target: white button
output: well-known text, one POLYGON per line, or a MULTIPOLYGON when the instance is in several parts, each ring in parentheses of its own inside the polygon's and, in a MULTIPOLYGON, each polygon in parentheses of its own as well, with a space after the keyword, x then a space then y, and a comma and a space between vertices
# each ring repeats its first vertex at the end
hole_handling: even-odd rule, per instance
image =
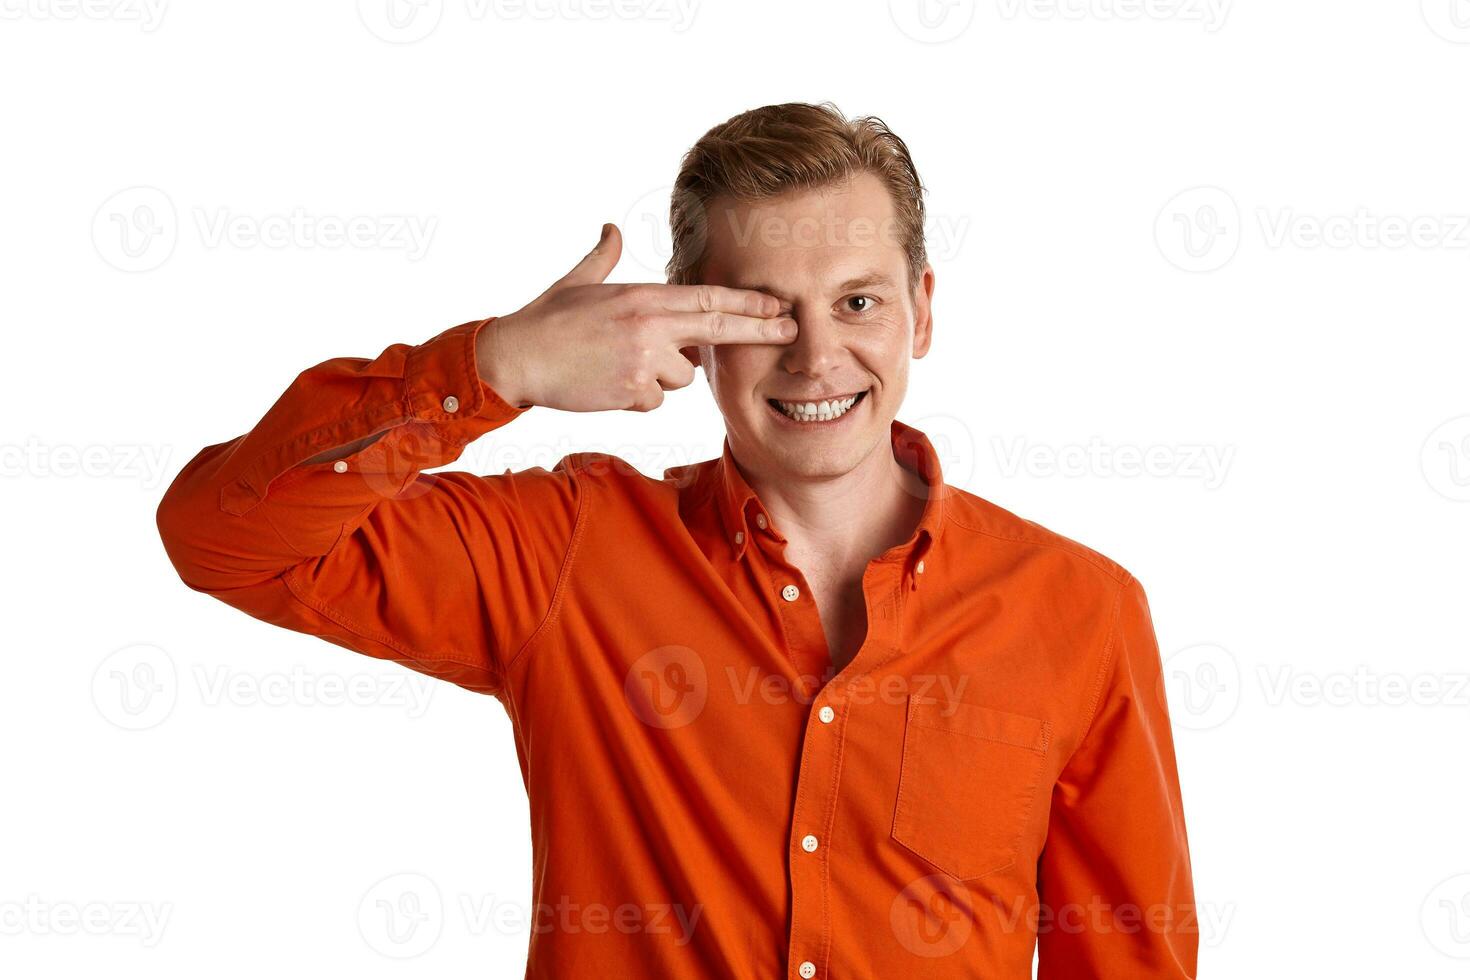
POLYGON ((457 412, 459 408, 459 401, 457 397, 453 395, 448 395, 443 399, 442 406, 445 411, 451 413, 457 412))
POLYGON ((745 538, 745 534, 744 531, 737 531, 734 536, 734 540, 737 545, 742 544, 745 538))
POLYGON ((347 471, 349 467, 347 462, 340 459, 334 462, 333 467, 334 471, 338 473, 343 473, 347 471))
POLYGON ((814 852, 818 847, 818 839, 812 835, 806 835, 801 842, 802 849, 809 853, 814 852))
POLYGON ((818 716, 821 722, 825 724, 829 724, 835 719, 835 712, 832 707, 824 705, 819 709, 818 716))
POLYGON ((788 584, 783 589, 781 593, 782 597, 787 601, 794 601, 798 599, 800 594, 799 589, 793 584, 788 584))
POLYGON ((799 975, 807 980, 816 976, 816 965, 810 961, 803 961, 798 968, 799 975))
POLYGON ((921 559, 917 564, 916 568, 916 572, 922 574, 925 569, 925 562, 921 559))
POLYGON ((768 521, 764 514, 757 514, 756 519, 757 526, 761 529, 766 529, 768 525, 768 521))

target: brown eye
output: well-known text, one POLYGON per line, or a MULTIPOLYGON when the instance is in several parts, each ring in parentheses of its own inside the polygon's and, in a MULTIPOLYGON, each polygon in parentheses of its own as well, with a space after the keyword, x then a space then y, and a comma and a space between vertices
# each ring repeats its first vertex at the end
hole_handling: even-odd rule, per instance
POLYGON ((863 295, 850 297, 847 301, 849 308, 852 312, 861 313, 869 312, 872 308, 874 304, 873 298, 863 295))

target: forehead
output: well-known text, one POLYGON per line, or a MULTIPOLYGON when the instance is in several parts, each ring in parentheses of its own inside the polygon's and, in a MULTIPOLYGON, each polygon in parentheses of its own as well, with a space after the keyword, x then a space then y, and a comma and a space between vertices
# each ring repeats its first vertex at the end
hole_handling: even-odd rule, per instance
POLYGON ((701 279, 713 284, 738 286, 760 283, 776 291, 839 281, 876 270, 887 272, 895 282, 901 281, 906 257, 891 195, 881 181, 872 174, 862 172, 851 179, 810 190, 796 191, 758 202, 741 202, 722 196, 709 203, 708 236, 701 279))

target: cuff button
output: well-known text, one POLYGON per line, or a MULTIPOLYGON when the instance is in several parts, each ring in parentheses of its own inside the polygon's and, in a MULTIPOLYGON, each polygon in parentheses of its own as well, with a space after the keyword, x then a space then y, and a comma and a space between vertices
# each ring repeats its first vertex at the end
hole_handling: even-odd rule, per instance
POLYGON ((442 406, 445 411, 451 413, 457 412, 460 406, 459 399, 453 395, 448 395, 443 399, 442 406))

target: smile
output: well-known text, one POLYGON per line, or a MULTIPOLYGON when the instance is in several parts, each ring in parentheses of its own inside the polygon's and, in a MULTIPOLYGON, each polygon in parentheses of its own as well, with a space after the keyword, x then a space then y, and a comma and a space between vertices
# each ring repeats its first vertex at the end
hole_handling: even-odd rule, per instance
POLYGON ((767 399, 768 404, 787 418, 802 423, 814 423, 835 421, 843 416, 859 403, 867 393, 867 389, 852 394, 817 400, 799 401, 784 401, 777 399, 767 399))

